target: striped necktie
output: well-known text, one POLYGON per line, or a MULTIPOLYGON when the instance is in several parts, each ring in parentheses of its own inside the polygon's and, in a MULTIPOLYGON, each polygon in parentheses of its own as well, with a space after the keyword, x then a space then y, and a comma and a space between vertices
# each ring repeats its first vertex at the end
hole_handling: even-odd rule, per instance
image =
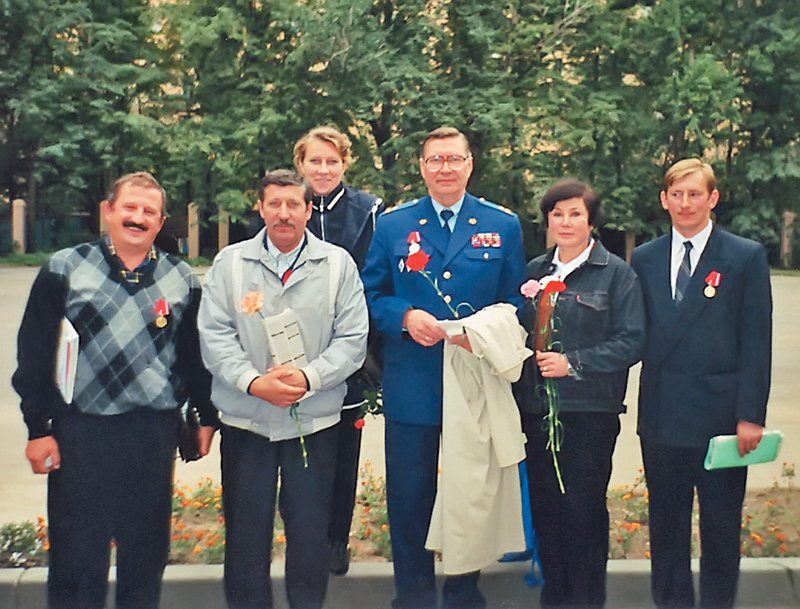
POLYGON ((685 294, 691 278, 691 267, 690 254, 692 247, 692 242, 688 240, 684 242, 685 253, 678 270, 676 281, 674 300, 677 306, 681 302, 685 294))

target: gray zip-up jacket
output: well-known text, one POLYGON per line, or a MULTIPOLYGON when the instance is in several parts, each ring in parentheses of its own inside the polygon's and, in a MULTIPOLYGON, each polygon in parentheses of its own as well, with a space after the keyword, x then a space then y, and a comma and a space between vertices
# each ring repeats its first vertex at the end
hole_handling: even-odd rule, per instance
POLYGON ((274 364, 269 351, 263 319, 291 308, 296 315, 308 362, 302 369, 314 394, 300 402, 297 410, 303 433, 308 434, 327 428, 338 422, 346 390, 346 379, 363 365, 368 329, 368 315, 362 286, 355 263, 345 250, 317 239, 306 230, 307 246, 303 249, 287 284, 283 285, 264 245, 264 228, 256 236, 249 240, 226 247, 218 254, 205 278, 198 319, 202 359, 213 376, 212 399, 225 424, 248 430, 276 441, 299 437, 298 426, 287 408, 281 408, 247 393, 250 383, 274 364), (260 312, 249 314, 241 309, 242 298, 253 290, 263 294, 264 304, 260 312))

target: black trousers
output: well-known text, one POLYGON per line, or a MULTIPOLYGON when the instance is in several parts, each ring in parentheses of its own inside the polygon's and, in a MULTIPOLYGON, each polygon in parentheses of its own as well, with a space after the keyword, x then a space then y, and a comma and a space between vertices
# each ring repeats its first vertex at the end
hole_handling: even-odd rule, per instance
POLYGON ((54 423, 54 433, 62 458, 60 469, 50 473, 48 483, 48 505, 50 546, 48 580, 48 606, 52 609, 103 609, 106 602, 111 541, 115 539, 117 572, 116 605, 117 609, 158 609, 162 574, 168 558, 173 464, 179 430, 178 411, 157 411, 141 408, 129 413, 106 416, 80 414, 73 409, 57 417, 54 423))
POLYGON ((332 505, 331 520, 329 527, 328 536, 330 543, 348 544, 353 515, 357 485, 362 430, 355 427, 355 421, 360 417, 360 408, 343 409, 341 421, 335 426, 338 434, 338 443, 332 505))
POLYGON ((542 570, 541 607, 601 607, 605 604, 606 586, 606 569, 609 540, 609 518, 606 505, 606 493, 611 472, 613 452, 620 427, 618 414, 609 413, 569 413, 560 414, 563 430, 563 443, 557 458, 566 493, 562 494, 559 487, 552 455, 547 446, 548 434, 541 415, 524 414, 523 424, 528 440, 526 462, 530 493, 533 526, 537 536, 542 570))
POLYGON ((223 425, 221 442, 223 501, 226 522, 226 551, 224 571, 224 581, 227 604, 232 609, 267 609, 273 606, 272 592, 269 574, 276 500, 285 526, 286 544, 285 582, 290 606, 294 609, 319 609, 325 600, 330 564, 327 534, 334 475, 337 440, 337 429, 331 428, 304 436, 309 464, 305 469, 299 439, 273 442, 255 433, 223 425))
POLYGON ((660 607, 694 607, 694 592, 690 565, 691 547, 691 520, 694 489, 697 489, 700 514, 701 557, 700 562, 700 606, 706 608, 726 608, 734 605, 739 573, 741 514, 746 485, 747 468, 734 468, 707 472, 703 466, 706 449, 668 446, 641 440, 645 474, 649 492, 649 518, 652 571, 652 592, 655 603, 660 607))

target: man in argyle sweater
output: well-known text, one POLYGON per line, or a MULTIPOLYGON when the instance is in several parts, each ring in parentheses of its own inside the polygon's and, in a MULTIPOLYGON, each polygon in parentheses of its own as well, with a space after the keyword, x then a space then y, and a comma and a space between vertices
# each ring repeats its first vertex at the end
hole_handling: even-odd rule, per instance
POLYGON ((117 608, 158 608, 161 579, 168 555, 173 462, 180 426, 180 406, 187 401, 198 411, 203 427, 199 429, 200 453, 207 454, 215 428, 216 412, 210 401, 210 377, 200 359, 196 321, 200 297, 200 283, 186 264, 152 246, 164 220, 165 192, 151 174, 139 173, 124 176, 115 185, 102 209, 108 224, 108 237, 55 253, 42 268, 33 285, 18 337, 18 367, 11 382, 21 397, 21 410, 30 435, 25 453, 35 473, 48 474, 49 557, 48 606, 52 609, 105 607, 111 540, 117 543, 117 608), (72 403, 66 403, 53 378, 61 322, 66 318, 79 334, 79 350, 72 403))

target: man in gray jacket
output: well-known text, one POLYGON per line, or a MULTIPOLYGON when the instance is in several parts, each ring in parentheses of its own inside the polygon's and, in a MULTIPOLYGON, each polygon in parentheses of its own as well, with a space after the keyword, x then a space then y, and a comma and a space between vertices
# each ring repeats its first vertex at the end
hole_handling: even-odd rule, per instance
POLYGON ((325 599, 329 568, 327 531, 334 476, 337 435, 333 427, 339 420, 348 377, 360 368, 365 358, 368 318, 362 286, 355 263, 344 250, 315 238, 305 227, 311 213, 311 190, 298 174, 278 169, 261 179, 258 209, 266 227, 252 239, 222 249, 206 276, 198 320, 203 360, 213 376, 212 400, 220 411, 223 496, 226 525, 225 591, 228 604, 232 609, 272 606, 269 566, 273 532, 273 514, 280 474, 279 506, 287 537, 286 574, 287 595, 292 609, 320 609, 325 599), (284 337, 268 336, 265 328, 279 315, 290 318, 284 337), (281 354, 280 343, 290 344, 299 330, 301 345, 291 347, 291 363, 281 354))

